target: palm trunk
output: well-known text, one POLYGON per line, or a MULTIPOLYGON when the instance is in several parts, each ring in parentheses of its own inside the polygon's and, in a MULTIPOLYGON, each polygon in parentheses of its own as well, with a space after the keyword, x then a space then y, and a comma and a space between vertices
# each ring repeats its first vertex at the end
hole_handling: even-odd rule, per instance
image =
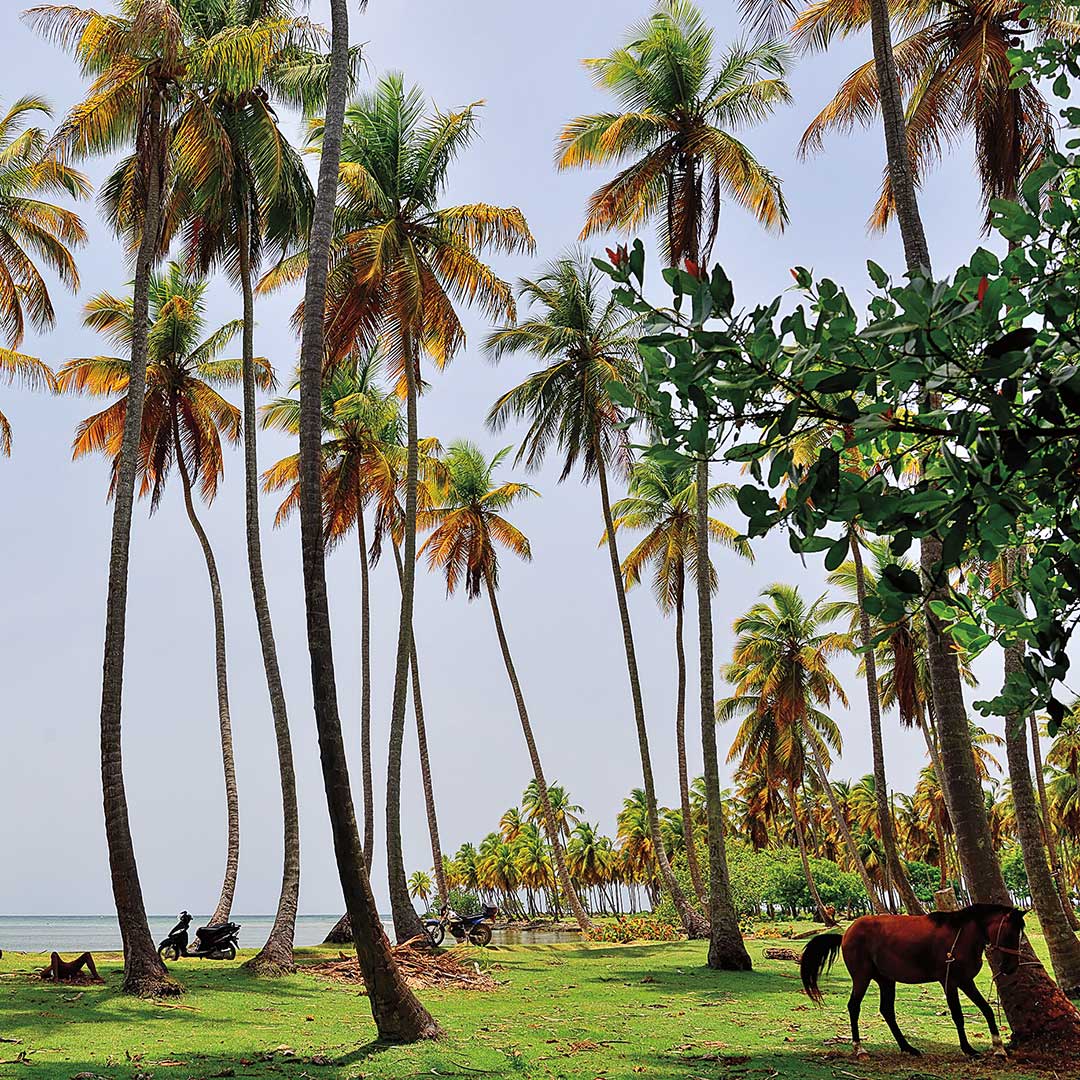
POLYGON ((317 194, 310 236, 300 366, 300 509, 307 630, 312 676, 313 703, 336 860, 359 963, 379 1038, 391 1042, 411 1042, 440 1035, 439 1027, 408 986, 396 965, 372 894, 355 815, 336 693, 332 641, 327 597, 322 504, 322 443, 321 392, 324 355, 324 318, 329 257, 335 207, 349 65, 348 0, 331 0, 332 25, 331 64, 317 194))
POLYGON ((263 570, 259 513, 256 399, 254 364, 254 305, 248 216, 246 204, 242 209, 238 238, 243 308, 243 382, 246 536, 250 581, 276 742, 283 813, 283 873, 275 921, 265 944, 247 966, 258 974, 273 975, 292 973, 295 969, 293 949, 300 877, 300 844, 296 784, 289 724, 263 570))
POLYGON ((799 816, 794 784, 789 779, 787 783, 789 807, 792 817, 798 850, 811 896, 817 910, 818 916, 826 926, 835 925, 835 921, 826 910, 821 898, 813 875, 808 856, 805 837, 801 821, 799 816))
POLYGON ((131 833, 123 773, 121 733, 130 539, 136 476, 145 397, 150 277, 157 253, 160 226, 163 159, 161 105, 156 98, 150 108, 145 144, 155 159, 147 165, 148 179, 143 226, 135 268, 131 357, 126 411, 114 497, 104 641, 100 725, 101 770, 104 818, 112 887, 124 952, 124 992, 148 997, 180 993, 182 988, 167 974, 149 930, 131 833))
POLYGON ((866 594, 865 568, 855 528, 850 531, 849 538, 854 565, 861 640, 864 650, 863 656, 871 736, 876 805, 882 842, 889 874, 909 914, 922 915, 924 910, 911 885, 898 853, 893 820, 889 805, 884 758, 880 700, 874 650, 871 643, 873 638, 869 617, 865 606, 866 594))
POLYGON ((582 931, 588 931, 592 925, 573 884, 566 864, 558 825, 549 799, 548 790, 528 713, 504 629, 493 580, 489 571, 485 576, 485 583, 504 663, 514 696, 532 767, 545 826, 551 846, 557 880, 582 931))
MULTIPOLYGON (((982 789, 975 765, 960 677, 950 637, 927 604, 925 611, 931 677, 945 783, 950 792, 949 806, 961 867, 972 902, 1011 904, 993 845, 984 805, 982 789)), ((1023 945, 1019 970, 1014 975, 1002 975, 998 955, 992 952, 988 958, 997 978, 1001 999, 1015 1042, 1040 1046, 1075 1045, 1080 1038, 1080 1015, 1047 973, 1029 945, 1023 945)), ((922 567, 928 582, 940 559, 941 542, 932 535, 922 540, 922 567)), ((946 597, 947 591, 933 584, 926 591, 927 601, 946 597)))
POLYGON ((680 576, 676 606, 676 628, 677 686, 676 719, 676 737, 680 793, 680 800, 688 867, 695 894, 702 905, 707 911, 708 895, 705 889, 698 860, 694 832, 689 787, 689 775, 686 746, 685 723, 686 683, 686 663, 684 643, 685 587, 685 566, 680 566, 679 572, 680 576))
POLYGON ((363 846, 366 864, 371 867, 374 857, 374 832, 375 822, 371 735, 370 615, 370 565, 362 501, 358 491, 357 502, 357 527, 361 582, 361 743, 364 823, 363 846))
POLYGON ((700 670, 700 711, 708 837, 710 886, 709 891, 709 914, 710 930, 708 967, 721 970, 751 970, 752 962, 743 941, 732 899, 726 855, 725 827, 721 800, 716 735, 715 698, 713 675, 713 638, 708 520, 709 467, 707 459, 701 457, 696 466, 697 499, 695 513, 695 539, 697 550, 696 582, 698 609, 700 670))
POLYGON ((1046 792, 1041 748, 1037 716, 1033 712, 1029 719, 1029 724, 1035 775, 1041 814, 1040 819, 1044 840, 1049 856, 1052 873, 1064 913, 1073 932, 1080 929, 1080 924, 1070 897, 1061 864, 1057 840, 1052 827, 1046 792))
POLYGON ((424 934, 423 925, 413 906, 408 893, 401 828, 401 767, 412 642, 412 623, 414 607, 418 468, 418 374, 417 369, 418 355, 410 333, 402 327, 407 389, 407 428, 408 432, 401 599, 394 688, 390 729, 386 792, 387 862, 389 891, 395 935, 399 943, 424 934))
MULTIPOLYGON (((422 783, 433 862, 433 870, 436 880, 437 908, 448 898, 448 892, 443 863, 427 738, 417 650, 414 632, 411 639, 410 658, 410 667, 422 783)), ((395 543, 393 548, 400 583, 404 574, 399 551, 395 543)))
MULTIPOLYGON (((1023 716, 1013 716, 1006 719, 1006 744, 1017 831, 1020 842, 1029 884, 1029 889, 1047 945, 1058 984, 1069 997, 1080 998, 1080 941, 1070 926, 1047 862, 1040 817, 1028 761, 1026 725, 1023 716)), ((1022 654, 1018 646, 1007 648, 1005 656, 1006 678, 1010 672, 1022 670, 1022 654)))
POLYGON ((810 741, 811 758, 819 783, 825 793, 838 828, 875 913, 884 914, 886 909, 863 861, 821 760, 816 744, 810 741))
POLYGON ((181 477, 186 512, 203 552, 210 584, 215 634, 215 665, 219 728, 227 808, 227 844, 226 867, 221 893, 211 923, 218 924, 229 921, 237 877, 239 849, 239 811, 228 690, 226 637, 220 577, 210 542, 195 509, 190 475, 184 457, 178 418, 178 403, 174 400, 170 403, 172 410, 172 427, 176 464, 181 477))
POLYGON ((622 630, 641 762, 649 828, 662 881, 673 901, 685 931, 691 939, 708 937, 708 921, 690 904, 672 870, 662 842, 652 766, 637 662, 608 491, 606 468, 599 438, 594 436, 593 445, 599 482, 606 536, 622 630))

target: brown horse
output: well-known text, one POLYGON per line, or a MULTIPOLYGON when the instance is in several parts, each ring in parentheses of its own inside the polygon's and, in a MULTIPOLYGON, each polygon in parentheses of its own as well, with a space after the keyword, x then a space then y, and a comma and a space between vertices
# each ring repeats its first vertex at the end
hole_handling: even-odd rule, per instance
POLYGON ((963 1052, 971 1056, 977 1056, 967 1039, 959 994, 961 990, 983 1013, 991 1033, 995 1056, 1005 1054, 993 1011, 973 981, 982 967, 984 951, 1000 953, 1003 974, 1014 974, 1018 968, 1025 913, 1011 906, 988 904, 976 904, 957 911, 939 911, 922 916, 888 915, 863 916, 852 923, 844 934, 823 934, 808 942, 799 965, 803 986, 810 998, 820 1005, 824 1001, 817 980, 841 951, 853 983, 849 1006, 853 1046, 856 1056, 865 1056, 859 1037, 860 1005, 871 981, 879 983, 881 1012, 901 1051, 918 1056, 920 1051, 912 1047, 898 1027, 895 1014, 895 983, 921 984, 936 981, 942 984, 963 1052))

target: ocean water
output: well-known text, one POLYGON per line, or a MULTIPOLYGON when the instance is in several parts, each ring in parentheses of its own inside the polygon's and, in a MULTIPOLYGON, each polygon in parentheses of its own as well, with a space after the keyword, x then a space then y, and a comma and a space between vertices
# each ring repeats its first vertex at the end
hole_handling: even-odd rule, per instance
MULTIPOLYGON (((15 952, 70 952, 119 950, 122 945, 116 915, 80 915, 10 916, 0 915, 0 950, 15 952)), ((307 946, 321 943, 340 915, 299 915, 296 922, 295 942, 297 946, 307 946)), ((234 914, 231 920, 241 925, 239 939, 242 948, 257 948, 261 946, 273 923, 274 916, 234 914)), ((156 942, 164 939, 177 921, 177 915, 149 915, 150 932, 156 942)), ((196 915, 189 932, 206 923, 210 915, 196 915)), ((390 916, 383 916, 384 925, 391 929, 390 916)))

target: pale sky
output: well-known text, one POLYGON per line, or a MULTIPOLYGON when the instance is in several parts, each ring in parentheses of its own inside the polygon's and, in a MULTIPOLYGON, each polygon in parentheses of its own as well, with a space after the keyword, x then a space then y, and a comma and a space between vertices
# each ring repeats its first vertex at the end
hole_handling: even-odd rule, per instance
MULTIPOLYGON (((69 460, 74 425, 99 406, 91 400, 42 397, 0 386, 1 406, 14 427, 14 456, 0 462, 0 914, 105 913, 112 909, 101 809, 98 748, 101 654, 111 508, 106 503, 107 467, 102 459, 69 460)), ((538 242, 536 258, 494 258, 499 273, 511 279, 558 255, 576 240, 587 196, 606 174, 554 172, 552 142, 567 118, 606 106, 578 61, 608 52, 649 5, 645 0, 548 0, 545 4, 374 0, 363 18, 353 11, 352 40, 367 43, 368 77, 399 68, 443 108, 484 99, 480 138, 455 167, 447 202, 482 201, 522 207, 538 242)), ((128 798, 146 904, 152 913, 213 909, 224 865, 225 824, 214 687, 212 621, 205 567, 174 479, 153 519, 138 505, 132 546, 123 741, 128 798)), ((598 492, 547 468, 528 478, 544 495, 514 513, 534 546, 531 565, 503 562, 501 604, 549 780, 564 782, 589 819, 613 835, 620 801, 641 779, 625 666, 607 555, 597 547, 602 530, 598 492)), ((865 228, 884 162, 880 129, 829 141, 827 155, 799 162, 794 151, 802 129, 871 46, 865 35, 825 55, 800 58, 790 76, 795 103, 744 139, 784 181, 792 222, 782 237, 765 234, 741 209, 726 207, 714 255, 725 263, 741 303, 767 299, 790 285, 789 267, 802 263, 845 284, 856 299, 866 294, 865 259, 901 271, 898 236, 868 236, 865 228)), ((416 623, 444 849, 484 837, 532 776, 486 604, 445 598, 438 582, 419 570, 416 623)), ((274 741, 248 583, 243 528, 242 454, 227 453, 225 482, 204 518, 223 574, 241 823, 237 913, 273 912, 280 879, 280 810, 274 741)), ((266 572, 297 757, 303 845, 302 913, 334 913, 341 908, 311 709, 297 527, 271 530, 275 502, 263 503, 266 572)), ((490 435, 482 424, 493 399, 533 367, 524 357, 493 368, 480 353, 484 322, 469 315, 470 342, 421 402, 421 433, 476 440, 489 452, 514 441, 519 432, 490 435)), ((644 588, 630 598, 661 800, 675 804, 673 630, 644 588)), ((102 348, 81 322, 81 305, 97 290, 123 290, 128 276, 119 248, 91 203, 82 208, 92 239, 79 258, 83 287, 79 298, 55 288, 58 328, 25 346, 54 365, 102 348)), ((82 88, 72 61, 20 23, 21 2, 6 0, 0 13, 0 102, 39 92, 62 112, 82 88)), ((982 214, 967 145, 933 174, 921 199, 937 271, 956 266, 980 241, 982 214)), ((354 545, 344 544, 328 561, 339 695, 359 811, 359 575, 354 545)), ((720 553, 715 615, 718 662, 730 658, 730 624, 770 581, 796 581, 810 597, 824 590, 820 562, 804 568, 779 537, 759 544, 752 568, 720 553)), ((375 891, 385 906, 383 774, 399 599, 392 564, 378 567, 373 576, 374 755, 377 769, 375 891)), ((836 711, 846 742, 834 776, 857 778, 871 769, 864 690, 851 662, 839 664, 852 707, 836 711)), ((296 296, 281 295, 259 303, 256 346, 289 381, 297 343, 287 323, 296 296)), ((428 868, 430 860, 412 726, 406 736, 403 813, 407 867, 428 868)), ((920 735, 900 731, 889 715, 885 735, 890 784, 909 791, 925 756, 920 735)), ((742 35, 728 0, 703 0, 721 45, 742 35)), ((211 292, 213 325, 239 315, 239 301, 225 282, 211 292)), ((691 621, 689 723, 693 773, 700 772, 691 621)), ((293 449, 283 437, 260 435, 261 467, 293 449)), ((991 691, 1000 663, 993 655, 981 663, 991 691)), ((328 21, 326 0, 313 0, 312 14, 328 21)), ((107 163, 96 161, 88 169, 99 180, 107 163)))

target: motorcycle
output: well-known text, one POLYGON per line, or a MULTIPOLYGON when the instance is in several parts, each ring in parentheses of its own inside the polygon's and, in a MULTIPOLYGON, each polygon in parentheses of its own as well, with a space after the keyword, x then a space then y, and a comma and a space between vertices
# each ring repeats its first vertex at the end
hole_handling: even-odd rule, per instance
POLYGON ((467 940, 474 945, 485 946, 492 940, 492 928, 489 924, 498 912, 495 906, 485 906, 481 914, 472 916, 459 916, 445 904, 438 919, 425 919, 424 926, 432 945, 437 946, 442 945, 447 929, 459 944, 467 940))
POLYGON ((232 922, 201 927, 196 931, 194 947, 189 949, 188 929, 192 921, 192 916, 183 910, 177 924, 166 938, 158 945, 158 954, 162 961, 174 961, 181 957, 201 958, 219 960, 234 960, 237 954, 240 925, 232 922))

